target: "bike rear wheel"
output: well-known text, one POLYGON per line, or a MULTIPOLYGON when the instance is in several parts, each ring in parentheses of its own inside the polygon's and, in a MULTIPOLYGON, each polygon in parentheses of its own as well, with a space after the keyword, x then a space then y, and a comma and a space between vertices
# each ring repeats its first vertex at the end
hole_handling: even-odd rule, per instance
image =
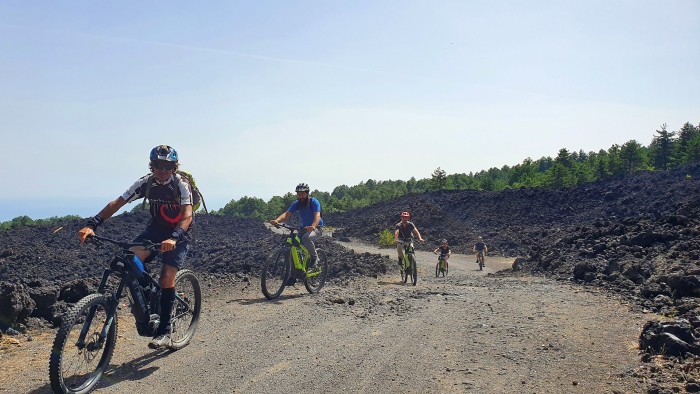
POLYGON ((80 300, 66 315, 53 343, 49 366, 50 381, 54 392, 77 394, 86 393, 92 390, 108 367, 114 351, 117 332, 117 318, 116 313, 110 317, 111 303, 109 298, 102 294, 91 294, 80 300), (105 338, 101 342, 99 337, 109 320, 112 320, 105 338), (88 330, 83 343, 79 343, 80 334, 84 327, 88 330))
POLYGON ((264 295, 268 299, 274 299, 280 296, 285 286, 290 274, 289 249, 285 248, 280 248, 273 252, 267 259, 264 265, 261 275, 261 289, 264 295))
POLYGON ((176 275, 175 282, 176 300, 173 306, 172 320, 171 341, 170 348, 176 350, 185 347, 191 340, 197 328, 200 316, 202 302, 200 285, 197 278, 193 272, 189 270, 180 270, 176 275))
POLYGON ((482 255, 479 255, 478 259, 479 269, 480 271, 483 270, 484 264, 484 259, 482 255))
POLYGON ((410 268, 410 273, 412 277, 412 284, 415 286, 417 283, 417 267, 415 257, 413 254, 409 254, 410 268))
POLYGON ((325 251, 318 248, 316 251, 318 255, 317 265, 315 270, 311 271, 307 271, 304 283, 306 288, 309 293, 318 293, 324 285, 325 283, 328 271, 328 266, 327 255, 325 251))

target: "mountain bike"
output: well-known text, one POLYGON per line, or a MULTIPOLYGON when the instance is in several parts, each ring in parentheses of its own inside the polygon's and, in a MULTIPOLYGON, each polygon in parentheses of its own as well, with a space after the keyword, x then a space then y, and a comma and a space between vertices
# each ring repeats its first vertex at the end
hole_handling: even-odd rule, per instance
POLYGON ((438 261, 436 265, 435 274, 436 278, 437 276, 438 278, 441 273, 444 278, 448 273, 449 267, 447 260, 447 256, 442 254, 438 257, 438 261))
POLYGON ((404 249, 404 253, 402 263, 400 266, 400 271, 402 283, 407 283, 409 275, 412 279, 412 284, 415 286, 417 283, 417 267, 415 257, 415 251, 412 242, 406 242, 398 241, 403 245, 404 249))
POLYGON ((484 265, 485 267, 484 256, 484 251, 482 250, 478 251, 477 252, 477 262, 479 266, 479 270, 483 270, 484 265))
POLYGON ((283 245, 273 251, 267 259, 263 267, 261 275, 261 291, 267 299, 275 299, 279 297, 286 286, 291 286, 298 280, 303 280, 305 287, 309 293, 318 293, 325 284, 328 271, 328 264, 326 251, 316 248, 318 259, 314 268, 308 266, 310 254, 307 248, 302 244, 298 229, 284 223, 279 223, 275 227, 289 230, 283 245))
MULTIPOLYGON (((52 389, 58 393, 87 393, 93 389, 107 369, 115 348, 118 325, 117 312, 121 298, 126 295, 129 301, 132 313, 135 318, 137 331, 140 336, 153 337, 160 323, 160 298, 161 286, 148 272, 131 248, 140 247, 151 252, 154 257, 160 248, 160 243, 128 243, 91 235, 86 241, 106 249, 110 243, 118 247, 108 268, 104 270, 97 292, 86 296, 76 303, 66 314, 54 340, 50 357, 49 372, 52 389)), ((176 301, 173 306, 170 350, 182 349, 190 342, 198 325, 201 309, 201 289, 197 278, 191 270, 179 270, 175 278, 176 301)))

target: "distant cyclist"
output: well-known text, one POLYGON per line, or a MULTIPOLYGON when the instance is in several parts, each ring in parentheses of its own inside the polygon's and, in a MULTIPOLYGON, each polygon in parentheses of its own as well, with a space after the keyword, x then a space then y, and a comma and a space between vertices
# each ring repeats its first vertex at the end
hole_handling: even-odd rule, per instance
POLYGON ((432 252, 437 255, 439 251, 439 260, 441 260, 445 261, 446 268, 448 265, 447 260, 448 260, 451 254, 451 252, 450 248, 446 239, 442 239, 441 241, 441 245, 432 252))
POLYGON ((473 252, 477 254, 481 253, 485 256, 488 250, 488 249, 484 242, 483 241, 483 237, 479 236, 476 243, 473 248, 473 252))
POLYGON ((309 269, 315 269, 318 258, 313 239, 322 236, 322 230, 324 223, 321 217, 321 206, 319 200, 310 196, 310 189, 308 184, 301 183, 296 186, 295 191, 297 195, 297 200, 292 203, 288 210, 281 214, 276 219, 269 221, 273 225, 277 225, 278 223, 286 221, 292 217, 293 213, 298 212, 300 217, 302 233, 301 239, 303 244, 308 250, 310 254, 310 259, 308 265, 309 269))
POLYGON ((410 213, 406 211, 400 213, 401 221, 396 224, 396 229, 394 234, 395 238, 395 242, 397 242, 398 262, 399 266, 401 266, 404 255, 404 247, 402 243, 408 244, 412 244, 414 234, 420 242, 425 242, 416 226, 410 220, 410 213))

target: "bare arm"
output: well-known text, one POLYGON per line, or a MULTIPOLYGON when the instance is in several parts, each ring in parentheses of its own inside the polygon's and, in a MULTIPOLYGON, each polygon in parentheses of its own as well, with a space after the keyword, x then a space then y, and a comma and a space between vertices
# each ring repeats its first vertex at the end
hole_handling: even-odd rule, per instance
POLYGON ((180 239, 189 228, 192 222, 193 214, 192 205, 187 204, 180 207, 181 211, 182 217, 176 226, 173 232, 173 236, 166 240, 161 243, 161 252, 167 252, 173 250, 180 239))
POLYGON ((317 228, 318 224, 320 223, 321 215, 320 210, 319 212, 315 212, 313 223, 305 228, 308 232, 312 231, 317 228))
MULTIPOLYGON (((99 217, 103 221, 109 218, 121 208, 126 204, 126 200, 124 200, 121 196, 108 203, 96 216, 96 218, 99 217)), ((94 231, 96 226, 88 224, 78 231, 78 236, 82 245, 87 237, 95 234, 94 231)))
POLYGON ((413 233, 417 236, 420 242, 423 242, 424 240, 421 235, 417 228, 418 227, 414 227, 413 233))
MULTIPOLYGON (((288 211, 285 211, 285 212, 281 214, 275 219, 270 221, 270 222, 272 225, 276 225, 280 223, 288 220, 292 215, 292 213, 288 211)), ((320 217, 320 212, 319 214, 319 219, 320 217)), ((318 224, 317 221, 316 224, 318 224)))

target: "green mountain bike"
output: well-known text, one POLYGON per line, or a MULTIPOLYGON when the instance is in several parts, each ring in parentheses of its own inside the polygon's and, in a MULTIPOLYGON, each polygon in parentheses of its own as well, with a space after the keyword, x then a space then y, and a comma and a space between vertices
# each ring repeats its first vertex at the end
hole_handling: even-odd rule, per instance
POLYGON ((326 252, 317 248, 318 260, 314 268, 308 266, 310 255, 309 251, 302 243, 297 228, 281 223, 275 227, 290 230, 282 246, 273 251, 267 259, 261 273, 261 291, 267 299, 275 299, 279 297, 286 286, 293 285, 296 280, 303 280, 305 287, 309 293, 318 293, 324 285, 328 271, 328 264, 326 252))
POLYGON ((411 277, 412 283, 415 286, 417 283, 417 268, 415 256, 415 251, 412 243, 399 241, 403 245, 404 249, 404 254, 401 266, 400 267, 400 271, 402 283, 407 283, 409 275, 411 277))
POLYGON ((440 274, 444 277, 446 277, 448 273, 449 267, 447 260, 447 256, 441 254, 438 258, 438 263, 437 261, 435 272, 435 276, 439 278, 440 274))

